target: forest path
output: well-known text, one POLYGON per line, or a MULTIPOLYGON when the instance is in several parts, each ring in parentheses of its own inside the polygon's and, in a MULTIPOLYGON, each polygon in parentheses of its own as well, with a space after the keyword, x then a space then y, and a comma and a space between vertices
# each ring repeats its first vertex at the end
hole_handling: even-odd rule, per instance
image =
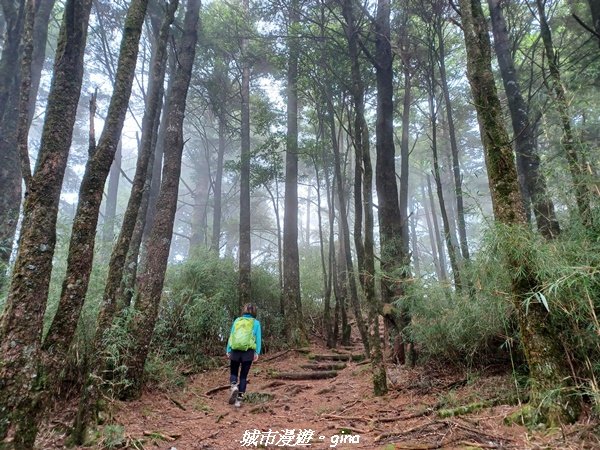
MULTIPOLYGON (((138 402, 116 403, 115 421, 123 426, 129 448, 167 450, 265 448, 289 447, 315 449, 386 449, 517 448, 582 448, 582 432, 565 443, 557 433, 532 437, 524 427, 503 425, 503 418, 515 410, 515 406, 499 405, 458 417, 441 418, 438 410, 495 398, 513 389, 510 375, 480 375, 467 380, 464 373, 419 368, 413 369, 390 367, 388 371, 390 391, 385 397, 375 397, 372 392, 370 364, 351 360, 332 378, 313 380, 278 380, 272 377, 277 373, 311 371, 305 366, 317 364, 305 354, 290 351, 281 354, 265 355, 251 368, 247 393, 248 401, 238 408, 228 404, 228 366, 210 370, 192 377, 184 390, 167 394, 160 392, 146 392, 138 402)), ((312 354, 333 353, 315 346, 310 350, 312 354)), ((359 353, 361 348, 357 347, 343 353, 359 353)), ((319 361, 320 366, 331 361, 319 361)))

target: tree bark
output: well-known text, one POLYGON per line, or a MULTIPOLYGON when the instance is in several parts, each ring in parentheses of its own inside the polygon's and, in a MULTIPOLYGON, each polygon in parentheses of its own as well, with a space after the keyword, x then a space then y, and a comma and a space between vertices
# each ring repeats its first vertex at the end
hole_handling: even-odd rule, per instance
MULTIPOLYGON (((131 92, 137 59, 140 38, 147 8, 148 0, 132 0, 127 12, 113 92, 107 114, 105 125, 97 146, 89 157, 80 187, 77 211, 72 228, 66 272, 62 287, 58 308, 45 341, 47 372, 51 377, 59 373, 66 362, 66 353, 73 338, 87 292, 92 266, 98 217, 105 183, 113 161, 122 130, 131 92)), ((98 345, 100 337, 96 335, 93 345, 95 349, 102 348, 98 345)))
POLYGON ((226 123, 224 114, 222 112, 218 117, 219 124, 218 127, 218 144, 217 165, 213 188, 213 221, 211 245, 211 249, 218 254, 220 250, 221 221, 222 213, 222 190, 223 172, 226 137, 225 133, 226 129, 226 123))
POLYGON ((445 63, 446 54, 441 17, 437 16, 434 20, 435 31, 437 36, 439 53, 439 63, 441 87, 443 91, 448 129, 449 139, 451 148, 452 162, 452 170, 456 203, 456 211, 457 225, 460 242, 460 248, 462 257, 465 261, 470 259, 467 237, 462 187, 462 178, 459 159, 459 154, 453 115, 445 63))
POLYGON ((431 147, 433 156, 434 178, 443 225, 444 231, 444 236, 453 274, 455 287, 458 291, 462 291, 462 286, 461 275, 458 260, 457 250, 452 242, 450 224, 447 212, 444 198, 438 157, 437 142, 437 110, 435 102, 436 90, 435 91, 436 83, 434 71, 433 61, 430 61, 430 83, 429 102, 431 126, 431 147))
POLYGON ((355 152, 355 176, 354 185, 355 219, 354 238, 358 264, 359 279, 365 295, 369 313, 369 327, 373 330, 370 336, 366 333, 370 342, 367 348, 367 356, 372 348, 373 387, 375 395, 384 395, 387 391, 387 377, 381 349, 381 338, 379 334, 379 328, 376 324, 379 316, 380 305, 375 290, 374 233, 373 203, 372 192, 372 169, 369 139, 369 133, 364 110, 364 87, 359 60, 358 33, 354 11, 355 6, 352 0, 345 0, 343 6, 343 14, 346 22, 345 31, 351 64, 352 82, 352 93, 355 117, 353 131, 353 141, 355 152), (364 207, 364 243, 361 230, 364 207))
POLYGON ((200 0, 188 0, 182 38, 178 53, 178 68, 175 76, 171 100, 172 100, 168 128, 165 137, 165 158, 161 188, 157 205, 157 214, 150 238, 146 266, 141 276, 140 289, 135 305, 136 311, 130 331, 134 344, 127 365, 128 369, 127 378, 132 383, 125 395, 129 397, 139 397, 143 383, 143 371, 158 313, 170 247, 176 209, 183 148, 183 120, 185 111, 187 94, 190 82, 198 34, 197 30, 199 18, 200 0))
POLYGON ((522 95, 516 71, 510 49, 510 40, 504 15, 499 0, 487 0, 490 10, 494 40, 494 46, 508 102, 514 137, 518 173, 522 195, 524 199, 526 212, 531 201, 535 216, 538 230, 547 239, 552 239, 560 234, 560 227, 555 212, 553 203, 547 191, 546 180, 540 169, 540 159, 537 152, 527 106, 522 95))
POLYGON ((418 239, 416 230, 417 224, 417 217, 415 204, 414 197, 411 201, 411 206, 410 223, 409 221, 410 229, 410 237, 412 252, 412 257, 414 269, 415 277, 420 279, 421 275, 420 261, 421 259, 418 244, 418 239))
POLYGON ((379 221, 381 252, 381 268, 384 274, 381 280, 382 303, 390 303, 404 296, 403 280, 407 277, 407 256, 404 252, 405 245, 403 239, 402 219, 398 199, 398 191, 395 173, 395 152, 393 128, 393 118, 394 114, 393 105, 393 73, 390 28, 390 0, 378 0, 377 13, 375 27, 376 37, 375 61, 377 92, 376 133, 376 186, 379 203, 378 213, 379 221))
POLYGON ((287 129, 285 175, 284 220, 283 234, 284 258, 284 295, 286 310, 286 329, 288 341, 297 345, 303 344, 307 338, 304 324, 300 288, 299 269, 298 234, 298 93, 298 77, 299 43, 296 36, 299 13, 298 0, 291 0, 290 5, 289 19, 290 23, 288 45, 289 51, 287 77, 287 129))
MULTIPOLYGON (((435 202, 432 190, 430 175, 428 173, 426 177, 427 183, 427 189, 429 204, 431 215, 431 223, 429 228, 433 233, 433 240, 430 235, 433 250, 434 246, 437 250, 440 280, 446 281, 448 279, 447 270, 447 265, 444 247, 441 237, 441 234, 439 228, 439 224, 436 212, 435 202)), ((428 201, 424 198, 425 203, 428 201)), ((425 204, 425 205, 427 209, 427 204, 425 204)))
POLYGON ((106 197, 104 213, 103 234, 103 241, 108 243, 112 246, 115 236, 116 214, 118 198, 119 184, 122 167, 122 139, 119 139, 116 150, 114 159, 111 165, 108 178, 108 185, 106 191, 106 197))
POLYGON ((345 268, 348 285, 350 292, 350 301, 352 305, 357 325, 366 355, 370 356, 370 341, 369 336, 362 312, 356 282, 355 272, 352 261, 350 238, 350 231, 348 223, 348 218, 341 166, 339 143, 337 139, 334 112, 331 98, 328 93, 325 93, 326 101, 328 110, 327 115, 331 136, 331 140, 334 157, 334 167, 337 186, 339 217, 339 222, 342 233, 341 240, 341 245, 343 249, 343 267, 345 268))
POLYGON ((108 184, 105 205, 102 229, 102 241, 111 247, 114 240, 114 233, 119 185, 121 167, 122 153, 122 141, 120 138, 109 173, 108 184))
POLYGON ((5 31, 2 52, 0 59, 0 223, 0 290, 5 284, 5 274, 10 260, 18 222, 22 193, 22 181, 20 156, 17 150, 17 126, 19 102, 19 55, 19 45, 21 40, 25 11, 25 1, 21 0, 16 9, 14 2, 2 2, 5 31))
POLYGON ((588 2, 590 9, 593 25, 596 33, 596 37, 600 46, 600 3, 596 0, 588 0, 588 2))
POLYGON ((400 157, 401 161, 400 166, 399 189, 399 203, 401 222, 403 253, 406 257, 406 263, 409 264, 409 235, 408 218, 409 158, 410 154, 409 143, 410 110, 412 99, 411 91, 412 91, 410 67, 410 61, 407 59, 403 64, 404 86, 402 121, 401 143, 400 148, 400 157))
POLYGON ((0 373, 0 418, 0 439, 4 439, 10 429, 16 428, 15 440, 12 446, 30 449, 33 444, 37 431, 38 414, 41 407, 37 402, 37 389, 41 381, 37 376, 43 320, 48 293, 56 236, 56 221, 61 188, 73 131, 83 75, 83 62, 91 0, 80 1, 68 0, 65 5, 65 11, 57 46, 53 77, 48 100, 38 160, 31 182, 29 193, 25 202, 22 230, 12 278, 0 327, 1 352, 0 373))
POLYGON ((125 307, 123 287, 123 279, 126 261, 139 215, 145 187, 147 183, 149 169, 153 160, 153 140, 156 129, 156 120, 160 113, 160 99, 165 76, 166 66, 167 46, 170 33, 170 29, 179 1, 171 0, 166 9, 154 47, 151 59, 151 71, 146 98, 146 107, 142 123, 142 134, 135 173, 130 196, 117 241, 112 251, 101 308, 98 318, 96 333, 100 338, 111 325, 115 317, 125 307))
POLYGON ((586 181, 586 171, 584 162, 577 149, 565 88, 562 82, 558 59, 553 44, 552 34, 548 24, 545 12, 545 0, 536 0, 536 3, 540 25, 540 33, 543 42, 551 80, 550 90, 554 95, 554 103, 558 112, 563 130, 561 141, 565 152, 575 191, 575 196, 577 207, 581 222, 586 226, 591 226, 592 222, 589 191, 586 181))
POLYGON ((517 313, 522 343, 530 372, 531 389, 530 402, 536 410, 537 419, 553 425, 576 418, 579 411, 578 401, 572 390, 572 382, 561 345, 552 329, 551 319, 541 302, 530 300, 531 294, 537 290, 538 282, 534 267, 528 257, 528 248, 531 244, 528 239, 514 238, 517 234, 524 235, 527 226, 510 140, 503 121, 503 116, 491 66, 491 51, 487 23, 479 0, 460 0, 462 26, 467 52, 467 73, 476 109, 484 150, 495 219, 503 226, 506 234, 501 241, 500 251, 511 274, 511 291, 513 304, 517 313))
POLYGON ((33 34, 33 40, 34 44, 32 57, 31 74, 31 96, 30 94, 28 129, 34 117, 38 91, 41 78, 41 74, 46 57, 46 49, 50 16, 55 4, 55 0, 37 1, 36 6, 35 20, 33 34))
MULTIPOLYGON (((248 47, 248 37, 242 37, 242 60, 241 107, 241 154, 240 187, 239 258, 238 309, 241 311, 243 305, 251 302, 251 222, 250 199, 250 161, 251 157, 250 150, 250 70, 247 51, 248 47)), ((248 18, 249 10, 249 0, 243 0, 244 13, 248 18)))

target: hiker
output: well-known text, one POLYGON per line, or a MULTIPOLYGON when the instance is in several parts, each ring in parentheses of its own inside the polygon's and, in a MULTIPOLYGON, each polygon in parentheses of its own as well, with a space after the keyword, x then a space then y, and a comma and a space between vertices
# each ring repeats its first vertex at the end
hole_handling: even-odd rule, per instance
POLYGON ((240 407, 246 390, 247 380, 248 374, 253 361, 257 360, 261 350, 261 329, 260 322, 256 319, 257 309, 253 304, 246 304, 242 309, 242 316, 235 319, 232 325, 226 351, 227 356, 230 360, 230 372, 231 394, 229 400, 229 404, 235 404, 236 407, 240 407))

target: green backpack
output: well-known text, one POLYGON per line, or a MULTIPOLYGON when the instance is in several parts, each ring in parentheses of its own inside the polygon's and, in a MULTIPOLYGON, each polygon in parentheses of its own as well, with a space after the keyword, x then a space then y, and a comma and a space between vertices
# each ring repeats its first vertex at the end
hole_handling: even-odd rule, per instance
POLYGON ((254 318, 244 317, 240 317, 235 322, 233 331, 231 335, 231 349, 242 351, 246 351, 250 349, 256 349, 256 342, 253 334, 254 318))

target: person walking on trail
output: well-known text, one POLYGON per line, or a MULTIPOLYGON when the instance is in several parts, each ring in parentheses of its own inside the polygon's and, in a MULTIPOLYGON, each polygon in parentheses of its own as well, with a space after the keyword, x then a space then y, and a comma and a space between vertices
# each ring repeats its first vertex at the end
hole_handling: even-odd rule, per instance
POLYGON ((229 404, 235 404, 236 407, 240 407, 246 391, 247 379, 252 362, 257 360, 261 351, 261 329, 260 322, 256 319, 257 309, 253 304, 247 304, 243 307, 241 317, 236 318, 232 325, 227 345, 226 352, 227 356, 230 360, 230 372, 231 394, 229 400, 229 404))

